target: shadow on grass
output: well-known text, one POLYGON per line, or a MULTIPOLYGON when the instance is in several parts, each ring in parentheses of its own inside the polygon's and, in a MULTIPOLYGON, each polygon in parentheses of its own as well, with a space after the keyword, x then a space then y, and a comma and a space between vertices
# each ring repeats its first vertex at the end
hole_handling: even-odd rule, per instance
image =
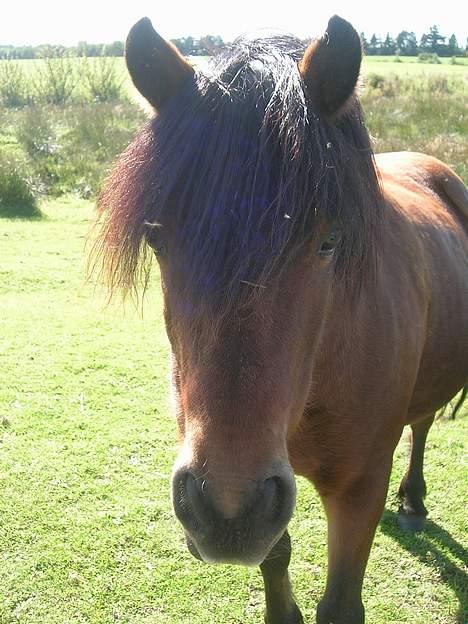
POLYGON ((416 557, 424 564, 436 570, 441 580, 454 591, 459 602, 459 607, 455 622, 462 624, 468 623, 468 579, 463 568, 468 566, 468 552, 460 543, 453 539, 449 533, 435 522, 427 520, 424 531, 419 533, 411 533, 404 531, 399 527, 396 513, 386 509, 380 523, 380 527, 384 534, 392 538, 410 553, 416 557), (447 551, 462 564, 457 565, 446 555, 447 551))
POLYGON ((42 221, 47 220, 47 217, 37 208, 33 214, 24 215, 18 214, 12 211, 7 210, 3 210, 0 204, 0 219, 22 222, 37 221, 42 221))

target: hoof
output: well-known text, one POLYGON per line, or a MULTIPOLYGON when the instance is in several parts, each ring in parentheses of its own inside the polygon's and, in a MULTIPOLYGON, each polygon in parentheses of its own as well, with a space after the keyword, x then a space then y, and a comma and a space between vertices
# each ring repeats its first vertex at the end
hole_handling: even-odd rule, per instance
POLYGON ((283 616, 272 617, 268 618, 265 614, 265 624, 305 624, 301 613, 297 605, 294 605, 293 611, 283 616))
POLYGON ((420 532, 424 530, 426 522, 426 517, 423 515, 410 514, 400 511, 399 510, 398 517, 398 523, 401 529, 405 531, 412 532, 420 532))

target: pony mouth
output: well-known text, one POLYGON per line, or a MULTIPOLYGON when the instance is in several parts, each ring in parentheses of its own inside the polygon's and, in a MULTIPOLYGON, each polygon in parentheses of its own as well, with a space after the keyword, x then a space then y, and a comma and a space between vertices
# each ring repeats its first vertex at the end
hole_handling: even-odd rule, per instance
POLYGON ((186 532, 185 536, 186 538, 186 544, 189 551, 192 556, 196 559, 202 562, 204 562, 204 560, 200 554, 200 553, 195 545, 195 544, 186 532))
POLYGON ((183 527, 189 552, 198 560, 213 564, 230 564, 248 566, 256 566, 261 564, 284 533, 292 515, 295 504, 295 483, 288 472, 268 478, 261 483, 234 517, 225 517, 199 489, 192 474, 186 470, 175 474, 173 481, 173 503, 175 514, 183 527))
POLYGON ((203 544, 198 546, 189 534, 185 532, 186 543, 188 550, 193 557, 201 562, 213 565, 227 564, 232 565, 238 565, 250 567, 255 567, 261 564, 267 558, 270 551, 279 540, 282 534, 278 535, 268 546, 262 539, 256 545, 250 544, 243 544, 237 543, 235 547, 230 546, 228 542, 219 542, 212 544, 203 544))

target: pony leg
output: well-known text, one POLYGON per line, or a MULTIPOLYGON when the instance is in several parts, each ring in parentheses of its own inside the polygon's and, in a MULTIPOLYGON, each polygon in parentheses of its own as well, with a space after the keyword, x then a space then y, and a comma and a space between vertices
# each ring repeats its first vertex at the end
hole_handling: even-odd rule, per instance
POLYGON ((325 594, 317 606, 317 624, 364 624, 365 616, 361 596, 363 579, 375 531, 384 507, 391 467, 391 459, 381 463, 376 473, 356 478, 351 485, 337 493, 321 495, 328 521, 328 570, 325 594))
POLYGON ((435 414, 432 414, 423 420, 411 425, 412 435, 410 462, 407 472, 401 482, 398 494, 401 500, 398 516, 398 520, 402 529, 413 531, 421 531, 424 527, 427 512, 423 499, 426 494, 426 485, 423 474, 423 468, 425 445, 428 432, 434 420, 435 414))
POLYGON ((263 576, 265 589, 266 605, 265 624, 303 624, 303 618, 295 602, 292 591, 288 573, 288 569, 291 553, 291 545, 288 531, 285 531, 282 537, 273 548, 265 560, 259 565, 263 576))

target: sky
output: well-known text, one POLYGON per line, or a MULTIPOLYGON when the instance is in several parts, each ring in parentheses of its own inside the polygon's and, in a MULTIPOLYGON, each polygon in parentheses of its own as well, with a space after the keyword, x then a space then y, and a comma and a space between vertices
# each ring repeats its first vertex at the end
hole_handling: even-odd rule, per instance
POLYGON ((198 36, 206 34, 221 35, 227 42, 239 35, 261 29, 275 28, 303 37, 317 36, 325 31, 329 17, 335 13, 349 20, 359 32, 363 31, 368 37, 374 33, 383 37, 388 32, 395 37, 402 29, 416 32, 417 38, 432 25, 437 23, 443 35, 456 34, 459 44, 464 44, 468 33, 468 9, 462 10, 463 1, 441 0, 393 0, 366 2, 360 0, 316 3, 302 0, 275 2, 271 0, 235 0, 228 2, 210 0, 159 2, 151 0, 5 0, 0 0, 0 44, 33 45, 44 43, 72 45, 83 39, 91 43, 108 42, 125 39, 129 29, 140 17, 149 16, 159 33, 168 39, 189 35, 198 36))

